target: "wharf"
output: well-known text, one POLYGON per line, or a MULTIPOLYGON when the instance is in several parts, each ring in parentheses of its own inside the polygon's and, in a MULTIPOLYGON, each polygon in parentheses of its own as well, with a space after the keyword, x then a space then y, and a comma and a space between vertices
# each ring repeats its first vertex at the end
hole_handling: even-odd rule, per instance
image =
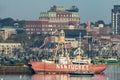
POLYGON ((32 69, 29 68, 29 66, 23 65, 21 66, 0 66, 0 74, 4 74, 2 75, 7 74, 32 74, 32 69))

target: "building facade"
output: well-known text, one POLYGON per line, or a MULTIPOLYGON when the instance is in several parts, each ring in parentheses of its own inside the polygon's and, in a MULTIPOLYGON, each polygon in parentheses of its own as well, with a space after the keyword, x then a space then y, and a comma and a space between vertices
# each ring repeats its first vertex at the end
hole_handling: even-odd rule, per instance
POLYGON ((0 35, 3 39, 4 40, 5 40, 11 36, 12 34, 16 34, 16 30, 17 29, 8 27, 6 28, 0 28, 0 35))
POLYGON ((21 43, 0 43, 0 54, 8 54, 12 53, 14 49, 21 49, 22 47, 21 48, 21 43))
POLYGON ((80 22, 79 14, 78 11, 79 11, 77 7, 73 6, 72 5, 71 9, 68 10, 63 7, 54 6, 50 8, 51 9, 46 12, 41 12, 40 15, 39 20, 35 21, 26 21, 25 24, 25 29, 28 35, 29 34, 38 33, 36 34, 45 33, 49 33, 55 31, 59 29, 67 29, 72 28, 69 26, 73 25, 75 29, 76 28, 79 26, 80 22))
POLYGON ((112 9, 112 22, 113 34, 118 34, 119 36, 120 32, 120 5, 114 5, 114 9, 112 9))

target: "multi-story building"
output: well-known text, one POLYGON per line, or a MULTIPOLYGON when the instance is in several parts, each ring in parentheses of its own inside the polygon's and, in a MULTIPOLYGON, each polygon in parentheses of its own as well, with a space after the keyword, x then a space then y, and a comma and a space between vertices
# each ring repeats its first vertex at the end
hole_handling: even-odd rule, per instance
POLYGON ((27 34, 31 34, 35 33, 39 34, 40 33, 48 33, 52 31, 55 31, 59 29, 70 29, 71 27, 70 25, 72 25, 72 30, 73 28, 77 28, 79 26, 80 22, 79 14, 78 11, 79 11, 77 7, 73 6, 72 7, 72 8, 68 10, 63 7, 54 6, 50 8, 51 9, 46 12, 42 12, 41 11, 40 16, 38 21, 26 21, 25 25, 25 29, 27 33, 27 34))
MULTIPOLYGON (((26 21, 25 24, 25 30, 27 34, 35 34, 33 33, 38 34, 42 33, 42 29, 44 31, 42 28, 43 24, 44 26, 44 21, 26 21)), ((46 20, 45 23, 46 24, 47 24, 46 20)), ((46 26, 46 25, 45 24, 45 26, 46 26)))
POLYGON ((0 43, 0 54, 8 54, 12 53, 14 49, 21 49, 22 48, 21 43, 0 43))
POLYGON ((5 40, 11 36, 12 34, 16 34, 16 29, 14 28, 9 27, 11 26, 4 26, 4 28, 1 28, 0 31, 0 35, 3 39, 4 40, 5 40))
POLYGON ((120 34, 120 5, 114 5, 114 9, 112 9, 112 24, 113 30, 113 34, 120 34))

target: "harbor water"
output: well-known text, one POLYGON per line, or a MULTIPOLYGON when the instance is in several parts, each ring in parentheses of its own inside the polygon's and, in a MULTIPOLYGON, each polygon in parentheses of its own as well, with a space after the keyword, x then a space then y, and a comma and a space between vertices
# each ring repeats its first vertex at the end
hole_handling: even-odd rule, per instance
POLYGON ((105 73, 99 74, 95 74, 95 75, 91 77, 92 76, 84 76, 74 77, 70 77, 70 75, 68 74, 36 74, 31 75, 23 74, 25 75, 21 74, 17 75, 19 74, 11 74, 7 75, 9 74, 4 74, 0 75, 0 80, 120 80, 120 64, 110 64, 112 65, 108 65, 107 69, 103 72, 105 73))

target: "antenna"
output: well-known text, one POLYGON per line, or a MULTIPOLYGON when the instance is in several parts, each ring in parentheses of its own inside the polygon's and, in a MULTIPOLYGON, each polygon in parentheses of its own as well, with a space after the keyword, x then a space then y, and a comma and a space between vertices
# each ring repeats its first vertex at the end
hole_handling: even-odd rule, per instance
POLYGON ((81 46, 81 33, 80 31, 79 38, 79 49, 81 46))
POLYGON ((80 31, 79 38, 79 46, 78 51, 79 49, 79 56, 81 53, 81 33, 80 31))

